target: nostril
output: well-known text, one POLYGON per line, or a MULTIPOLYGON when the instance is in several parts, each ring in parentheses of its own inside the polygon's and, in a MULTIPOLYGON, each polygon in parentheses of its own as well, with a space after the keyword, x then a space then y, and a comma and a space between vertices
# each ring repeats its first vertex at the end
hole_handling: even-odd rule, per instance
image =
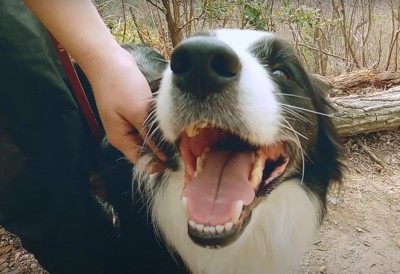
POLYGON ((210 66, 211 70, 217 74, 218 76, 225 77, 227 78, 236 76, 240 71, 241 67, 240 63, 237 57, 236 56, 232 56, 229 54, 218 54, 211 58, 210 62, 210 66))
POLYGON ((181 51, 174 54, 171 57, 171 70, 176 74, 184 74, 190 70, 190 65, 191 67, 189 55, 184 52, 185 51, 181 51))
POLYGON ((239 78, 241 68, 241 64, 238 56, 232 48, 223 42, 214 37, 198 36, 196 37, 188 38, 175 48, 171 56, 170 68, 173 74, 173 82, 180 91, 194 95, 198 100, 203 100, 211 94, 214 94, 225 90, 226 87, 235 83, 239 78))

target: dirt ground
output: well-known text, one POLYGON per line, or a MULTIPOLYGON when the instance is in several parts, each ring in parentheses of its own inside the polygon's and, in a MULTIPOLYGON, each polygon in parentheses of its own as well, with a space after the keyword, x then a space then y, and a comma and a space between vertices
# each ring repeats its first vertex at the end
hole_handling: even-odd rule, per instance
POLYGON ((340 192, 332 191, 328 198, 328 215, 321 230, 319 237, 306 255, 302 265, 302 273, 369 273, 373 274, 384 273, 400 273, 400 130, 392 132, 383 132, 374 134, 358 136, 345 141, 346 156, 345 163, 348 167, 344 184, 340 192), (357 140, 365 145, 366 149, 361 148, 357 140))
MULTIPOLYGON (((345 149, 345 163, 348 167, 345 180, 340 192, 332 190, 328 198, 328 214, 323 225, 319 236, 304 257, 299 273, 369 273, 374 274, 385 273, 400 273, 400 130, 395 131, 356 136, 349 139, 344 139, 345 149)), ((25 251, 16 237, 8 233, 0 227, 0 274, 42 274, 47 273, 40 266, 33 256, 25 251)))

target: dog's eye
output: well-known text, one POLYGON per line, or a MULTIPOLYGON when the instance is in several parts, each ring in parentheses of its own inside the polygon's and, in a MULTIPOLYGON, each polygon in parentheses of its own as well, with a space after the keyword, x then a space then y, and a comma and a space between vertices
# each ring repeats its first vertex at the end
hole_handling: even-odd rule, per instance
POLYGON ((282 77, 286 79, 290 79, 289 73, 284 69, 278 68, 279 69, 275 69, 273 72, 273 74, 279 77, 282 77))

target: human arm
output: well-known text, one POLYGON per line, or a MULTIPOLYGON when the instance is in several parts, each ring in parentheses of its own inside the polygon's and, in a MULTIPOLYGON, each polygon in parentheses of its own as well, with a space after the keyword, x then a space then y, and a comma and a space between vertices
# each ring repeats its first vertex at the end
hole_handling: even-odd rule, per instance
POLYGON ((99 111, 106 133, 107 137, 111 144, 124 153, 129 160, 134 163, 137 158, 144 139, 160 159, 164 160, 164 156, 157 148, 153 141, 149 140, 143 126, 143 122, 147 116, 148 104, 152 97, 151 92, 146 80, 138 68, 134 58, 119 46, 104 23, 90 0, 25 0, 26 5, 32 10, 49 30, 78 63, 84 71, 92 86, 99 111))

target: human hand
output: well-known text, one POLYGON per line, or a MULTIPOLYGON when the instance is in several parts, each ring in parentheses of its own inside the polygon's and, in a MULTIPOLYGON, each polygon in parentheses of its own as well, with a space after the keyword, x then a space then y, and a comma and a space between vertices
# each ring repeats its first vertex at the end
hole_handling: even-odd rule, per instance
MULTIPOLYGON (((143 127, 143 123, 148 115, 149 103, 153 99, 151 91, 145 78, 138 68, 132 56, 121 48, 116 48, 115 51, 110 53, 105 56, 97 56, 90 64, 86 63, 86 72, 93 89, 98 109, 106 134, 107 138, 111 144, 119 150, 134 164, 139 156, 144 142, 150 147, 160 160, 165 161, 165 155, 158 149, 153 140, 149 138, 146 131, 143 127)), ((161 162, 152 166, 150 172, 158 171, 162 166, 161 162)))
POLYGON ((165 156, 157 148, 154 142, 149 139, 143 125, 147 115, 149 102, 152 98, 151 92, 146 80, 138 68, 132 56, 120 47, 102 20, 91 0, 79 1, 59 0, 55 1, 45 0, 23 0, 78 63, 91 83, 100 115, 107 137, 111 144, 123 153, 134 164, 138 158, 142 146, 145 142, 161 160, 165 160, 165 156))

